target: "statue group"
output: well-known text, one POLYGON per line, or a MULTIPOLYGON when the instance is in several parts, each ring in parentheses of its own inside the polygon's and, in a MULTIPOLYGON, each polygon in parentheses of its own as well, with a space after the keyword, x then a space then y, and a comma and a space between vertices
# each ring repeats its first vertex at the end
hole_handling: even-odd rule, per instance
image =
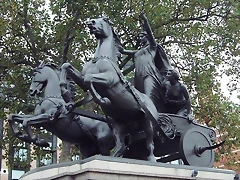
POLYGON ((214 153, 213 149, 220 146, 221 144, 212 145, 216 139, 215 131, 194 121, 192 115, 189 95, 187 89, 179 80, 179 76, 176 70, 172 67, 163 47, 156 42, 147 18, 144 14, 140 14, 139 18, 142 25, 142 30, 137 37, 141 48, 137 50, 127 50, 122 47, 119 39, 112 26, 113 24, 108 17, 103 17, 86 21, 91 34, 95 35, 98 43, 94 56, 90 61, 85 64, 82 71, 79 71, 69 63, 62 64, 61 68, 49 63, 46 64, 42 63, 34 70, 32 81, 29 91, 30 95, 34 96, 44 90, 44 96, 37 104, 33 115, 28 115, 10 114, 8 120, 15 136, 26 142, 33 143, 39 146, 48 146, 47 142, 43 139, 39 139, 37 135, 33 133, 33 127, 42 127, 51 132, 63 140, 67 141, 76 145, 79 149, 84 158, 99 154, 110 156, 110 151, 115 148, 111 156, 153 161, 166 162, 172 161, 178 159, 182 159, 184 164, 197 166, 212 167, 214 160, 214 153), (93 99, 101 108, 105 115, 102 115, 77 109, 73 99, 72 86, 69 78, 85 91, 89 91, 93 99), (135 61, 135 67, 134 86, 131 85, 118 67, 119 53, 133 56, 135 61), (24 133, 20 131, 18 125, 19 123, 23 125, 24 133))

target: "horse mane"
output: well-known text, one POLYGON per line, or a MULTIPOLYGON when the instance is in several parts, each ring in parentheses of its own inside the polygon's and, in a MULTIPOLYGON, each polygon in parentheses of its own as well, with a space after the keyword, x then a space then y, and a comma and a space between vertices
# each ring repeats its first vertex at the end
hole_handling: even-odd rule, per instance
POLYGON ((102 15, 104 16, 102 17, 104 21, 108 23, 111 28, 113 35, 113 36, 115 43, 116 52, 117 60, 121 61, 121 53, 119 51, 119 46, 123 46, 122 45, 121 41, 118 35, 115 31, 113 27, 111 26, 114 24, 106 15, 102 15))
MULTIPOLYGON (((60 80, 60 75, 61 71, 60 67, 56 64, 51 62, 49 62, 45 64, 42 61, 39 66, 36 68, 34 69, 36 70, 41 69, 46 66, 51 68, 57 75, 60 80)), ((67 75, 66 87, 69 92, 70 92, 72 100, 73 98, 74 100, 76 93, 76 89, 74 85, 74 81, 68 76, 67 75)))
POLYGON ((111 27, 113 35, 113 36, 115 43, 116 53, 118 60, 122 61, 121 60, 121 53, 119 51, 119 46, 122 46, 121 40, 120 39, 116 32, 115 32, 113 27, 111 27))

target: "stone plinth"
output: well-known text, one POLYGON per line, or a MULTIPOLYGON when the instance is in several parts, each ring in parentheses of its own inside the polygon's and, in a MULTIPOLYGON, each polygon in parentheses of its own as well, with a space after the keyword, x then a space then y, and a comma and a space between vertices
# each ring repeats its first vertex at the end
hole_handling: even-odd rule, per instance
POLYGON ((186 180, 190 179, 207 180, 233 180, 236 173, 234 171, 210 168, 195 167, 191 166, 167 164, 163 163, 128 159, 122 158, 117 158, 101 156, 93 156, 93 157, 83 160, 76 161, 64 163, 55 164, 47 166, 34 169, 30 171, 23 175, 20 179, 23 180, 31 180, 44 179, 51 180, 55 179, 62 180, 89 180, 87 179, 96 180, 151 180, 182 179, 186 180), (192 177, 193 171, 197 172, 197 177, 192 177))

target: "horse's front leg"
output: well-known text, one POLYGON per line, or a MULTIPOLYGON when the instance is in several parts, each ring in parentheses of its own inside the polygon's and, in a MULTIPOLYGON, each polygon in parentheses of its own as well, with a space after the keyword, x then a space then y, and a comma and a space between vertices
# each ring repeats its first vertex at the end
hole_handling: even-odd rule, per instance
POLYGON ((60 82, 60 86, 62 90, 66 90, 67 77, 68 76, 81 88, 85 91, 87 91, 87 89, 85 85, 84 84, 84 75, 70 64, 71 63, 64 63, 61 67, 60 82))
POLYGON ((61 93, 63 98, 66 103, 72 102, 72 98, 70 93, 67 88, 67 81, 68 81, 67 79, 68 71, 73 68, 71 64, 69 63, 64 63, 61 67, 60 82, 61 93))
POLYGON ((100 104, 101 105, 110 105, 111 103, 111 101, 106 97, 101 97, 101 96, 96 90, 94 87, 94 84, 98 84, 106 86, 106 88, 109 88, 113 82, 113 79, 112 81, 111 76, 109 76, 105 73, 101 73, 97 74, 86 74, 84 79, 84 83, 88 85, 90 91, 96 103, 100 104))
POLYGON ((113 154, 111 156, 115 157, 119 157, 123 155, 123 154, 126 149, 125 140, 124 142, 125 138, 125 133, 124 133, 122 128, 121 130, 121 127, 115 123, 114 122, 113 129, 113 134, 115 138, 115 143, 116 143, 113 154))
POLYGON ((25 115, 15 114, 11 114, 8 116, 8 120, 13 120, 17 122, 22 122, 22 119, 27 118, 34 117, 34 115, 30 114, 32 115, 25 115))
POLYGON ((15 114, 11 114, 8 116, 8 120, 11 130, 12 128, 12 131, 17 138, 25 142, 29 143, 33 142, 32 141, 31 137, 27 134, 23 134, 19 129, 19 125, 18 127, 16 123, 17 122, 21 124, 23 124, 24 120, 28 119, 29 118, 34 117, 34 115, 23 115, 15 114))
POLYGON ((51 116, 47 114, 41 114, 36 116, 35 116, 24 120, 23 123, 23 129, 26 131, 27 135, 27 137, 24 133, 22 136, 24 136, 21 138, 29 138, 30 136, 31 141, 36 145, 43 147, 48 147, 49 145, 47 141, 42 139, 39 140, 35 134, 34 134, 32 129, 31 126, 38 125, 40 125, 44 123, 49 123, 51 118, 51 116))
POLYGON ((71 78, 77 85, 85 91, 87 91, 87 89, 85 85, 84 84, 84 77, 82 73, 80 72, 69 63, 65 63, 61 66, 60 83, 61 93, 64 100, 67 103, 66 108, 68 111, 69 112, 73 109, 73 105, 74 103, 72 99, 72 95, 71 94, 67 88, 67 84, 68 80, 67 81, 67 76, 71 78))
POLYGON ((16 123, 17 122, 21 124, 23 123, 23 119, 26 118, 33 117, 33 115, 24 115, 14 114, 10 114, 8 117, 8 122, 13 133, 16 137, 20 137, 18 136, 22 134, 19 129, 19 125, 18 127, 16 123))

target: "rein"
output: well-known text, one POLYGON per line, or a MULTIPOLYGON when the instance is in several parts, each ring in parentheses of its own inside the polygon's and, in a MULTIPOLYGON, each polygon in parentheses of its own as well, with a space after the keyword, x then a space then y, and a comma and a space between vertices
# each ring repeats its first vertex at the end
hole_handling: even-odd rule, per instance
POLYGON ((58 106, 55 102, 50 99, 51 98, 63 99, 62 98, 61 96, 57 96, 51 95, 52 96, 47 96, 43 98, 39 98, 40 100, 38 104, 41 104, 43 101, 48 100, 54 104, 54 105, 58 106))

